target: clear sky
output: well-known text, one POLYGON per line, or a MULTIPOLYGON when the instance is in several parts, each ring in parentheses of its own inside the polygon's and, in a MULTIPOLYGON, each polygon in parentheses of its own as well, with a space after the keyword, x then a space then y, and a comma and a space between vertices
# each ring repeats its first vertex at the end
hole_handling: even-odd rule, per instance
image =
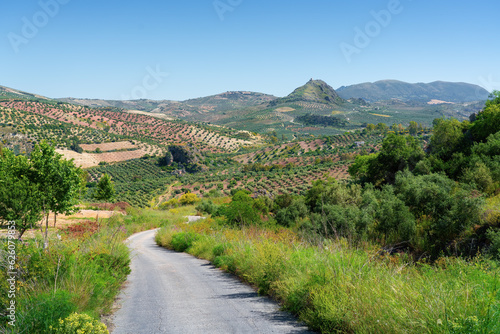
POLYGON ((140 1, 114 0, 18 0, 0 2, 0 85, 52 97, 73 97, 110 99, 139 98, 180 100, 215 94, 231 90, 247 90, 285 96, 311 78, 324 80, 333 87, 386 79, 395 79, 410 82, 430 82, 438 80, 479 84, 489 90, 500 89, 500 45, 498 41, 500 29, 500 2, 496 0, 461 1, 441 0, 373 0, 369 1, 305 0, 144 0, 140 1))

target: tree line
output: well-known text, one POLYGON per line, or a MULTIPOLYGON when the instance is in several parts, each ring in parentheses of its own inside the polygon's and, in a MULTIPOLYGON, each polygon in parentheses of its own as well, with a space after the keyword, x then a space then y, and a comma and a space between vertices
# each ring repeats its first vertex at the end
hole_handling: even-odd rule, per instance
MULTIPOLYGON (((15 221, 19 238, 20 240, 27 229, 37 227, 37 223, 43 220, 45 224, 44 236, 46 248, 48 244, 49 212, 54 213, 54 227, 58 214, 69 214, 75 212, 75 206, 86 191, 88 173, 74 165, 73 161, 64 159, 61 155, 55 152, 55 148, 46 141, 36 145, 30 156, 16 155, 10 150, 5 148, 0 149, 0 222, 15 221)), ((111 198, 114 191, 111 181, 108 176, 104 175, 98 185, 94 197, 100 200, 105 200, 111 198)))
POLYGON ((424 257, 434 260, 443 255, 458 255, 471 256, 483 251, 500 261, 500 211, 485 212, 485 202, 498 202, 500 193, 500 93, 496 92, 487 103, 483 111, 463 122, 452 119, 439 119, 434 122, 434 134, 425 150, 414 136, 390 133, 384 138, 380 152, 367 155, 358 155, 349 170, 353 180, 343 184, 332 179, 316 181, 301 197, 285 193, 273 199, 263 196, 255 198, 249 192, 233 190, 232 203, 218 206, 210 202, 202 202, 197 209, 210 213, 224 223, 233 226, 260 224, 275 224, 298 228, 302 231, 329 238, 345 238, 354 242, 372 241, 381 244, 387 252, 404 251, 414 255, 416 259, 424 257))

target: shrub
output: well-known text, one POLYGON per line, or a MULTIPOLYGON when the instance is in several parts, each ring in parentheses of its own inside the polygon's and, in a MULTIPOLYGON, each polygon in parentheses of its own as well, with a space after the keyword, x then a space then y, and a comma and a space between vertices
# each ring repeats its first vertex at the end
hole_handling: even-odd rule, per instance
POLYGON ((253 207, 254 201, 249 195, 242 191, 238 191, 232 198, 232 202, 228 204, 224 211, 226 218, 227 223, 234 226, 254 225, 260 222, 260 218, 257 210, 253 207))
POLYGON ((199 201, 201 201, 200 200, 196 194, 188 192, 189 193, 184 194, 180 197, 179 202, 182 205, 188 205, 193 204, 199 201))
POLYGON ((419 246, 422 251, 430 252, 433 257, 439 256, 441 251, 446 251, 447 245, 480 221, 480 212, 482 204, 482 198, 475 196, 469 191, 459 186, 445 175, 435 174, 415 176, 408 172, 401 172, 396 177, 396 192, 406 205, 411 208, 411 212, 420 223, 418 227, 417 239, 428 244, 419 246))
POLYGON ((208 193, 208 197, 215 198, 222 197, 222 194, 220 190, 216 189, 211 189, 208 193))
POLYGON ((205 201, 201 202, 197 207, 196 205, 196 210, 210 214, 212 214, 217 211, 218 207, 218 206, 214 204, 211 200, 207 200, 209 201, 205 201))
POLYGON ((165 210, 170 209, 168 208, 173 208, 178 207, 179 203, 179 200, 175 198, 173 198, 168 201, 163 203, 160 205, 160 209, 165 210))
POLYGON ((307 208, 302 197, 292 197, 288 198, 284 195, 280 196, 282 197, 278 197, 280 200, 278 205, 279 209, 276 210, 275 218, 278 224, 285 226, 293 226, 300 218, 304 218, 308 213, 307 208))
POLYGON ((183 252, 190 248, 193 244, 198 238, 199 237, 195 234, 190 232, 184 232, 173 235, 172 238, 171 243, 172 247, 175 251, 182 252, 183 252))
POLYGON ((88 315, 84 314, 73 313, 65 319, 60 319, 58 325, 52 329, 55 334, 72 334, 76 333, 81 334, 109 334, 106 325, 94 319, 88 315))

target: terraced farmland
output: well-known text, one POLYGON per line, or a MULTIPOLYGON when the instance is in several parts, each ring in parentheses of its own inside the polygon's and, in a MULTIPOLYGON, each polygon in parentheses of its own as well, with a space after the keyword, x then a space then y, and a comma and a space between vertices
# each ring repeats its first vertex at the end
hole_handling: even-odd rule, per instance
POLYGON ((22 111, 44 116, 60 122, 89 128, 102 131, 123 137, 146 141, 160 145, 179 144, 187 142, 198 143, 203 149, 214 152, 231 151, 235 150, 242 146, 254 144, 250 141, 236 138, 223 134, 231 131, 224 131, 214 127, 210 128, 195 125, 180 121, 169 121, 141 114, 131 113, 116 109, 108 108, 93 109, 86 107, 61 103, 53 104, 42 102, 10 100, 1 102, 0 105, 7 109, 22 111))

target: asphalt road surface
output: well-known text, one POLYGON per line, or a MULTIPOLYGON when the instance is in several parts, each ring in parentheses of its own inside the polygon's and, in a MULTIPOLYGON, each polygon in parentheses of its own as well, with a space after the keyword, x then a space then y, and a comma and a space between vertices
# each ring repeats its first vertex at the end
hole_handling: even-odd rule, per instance
POLYGON ((154 238, 156 231, 152 230, 133 235, 129 239, 129 246, 132 250, 131 273, 120 296, 118 302, 121 307, 113 316, 112 334, 172 333, 176 334, 217 333, 309 333, 306 327, 295 320, 290 314, 280 311, 278 305, 266 297, 258 296, 252 288, 242 283, 232 275, 223 272, 211 265, 208 261, 197 259, 187 254, 170 251, 156 245, 154 238))

